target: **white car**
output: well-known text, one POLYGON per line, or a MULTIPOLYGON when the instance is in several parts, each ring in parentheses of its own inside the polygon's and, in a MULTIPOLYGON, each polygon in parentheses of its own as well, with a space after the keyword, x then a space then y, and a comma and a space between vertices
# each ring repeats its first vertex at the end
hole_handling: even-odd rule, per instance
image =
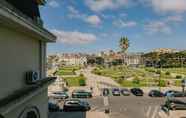
POLYGON ((49 96, 55 99, 65 99, 69 98, 69 95, 65 92, 54 92, 49 96))

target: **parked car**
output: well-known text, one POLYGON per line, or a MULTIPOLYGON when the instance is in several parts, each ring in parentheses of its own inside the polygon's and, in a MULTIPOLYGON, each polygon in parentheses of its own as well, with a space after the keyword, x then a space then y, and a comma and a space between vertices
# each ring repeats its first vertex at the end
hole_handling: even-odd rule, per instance
POLYGON ((120 96, 120 89, 118 88, 114 88, 113 90, 112 88, 112 92, 113 96, 120 96))
POLYGON ((111 93, 110 92, 108 88, 104 88, 103 91, 103 96, 107 96, 111 93))
POLYGON ((53 92, 50 97, 57 99, 65 99, 69 98, 69 95, 65 92, 53 92))
POLYGON ((170 94, 171 92, 172 97, 182 97, 186 96, 186 93, 180 92, 182 91, 169 90, 167 91, 166 91, 164 95, 167 96, 169 92, 170 94))
POLYGON ((88 91, 82 90, 74 90, 72 93, 72 98, 91 98, 92 97, 92 93, 88 91))
POLYGON ((142 92, 144 91, 139 88, 132 88, 131 90, 131 94, 132 93, 136 96, 143 96, 144 93, 142 92))
POLYGON ((90 104, 86 101, 75 99, 68 99, 70 100, 66 100, 64 103, 63 110, 66 111, 87 111, 91 109, 91 108, 90 104))
POLYGON ((172 110, 186 110, 186 102, 181 100, 176 99, 172 99, 168 101, 166 101, 164 106, 171 109, 172 110))
POLYGON ((121 94, 125 96, 129 96, 130 95, 130 91, 128 89, 124 88, 125 89, 121 89, 121 94))
POLYGON ((164 93, 160 92, 162 91, 156 90, 152 90, 149 92, 149 96, 152 97, 164 97, 164 93))
POLYGON ((48 106, 49 113, 50 112, 55 112, 60 111, 60 107, 59 106, 55 100, 49 99, 48 106))

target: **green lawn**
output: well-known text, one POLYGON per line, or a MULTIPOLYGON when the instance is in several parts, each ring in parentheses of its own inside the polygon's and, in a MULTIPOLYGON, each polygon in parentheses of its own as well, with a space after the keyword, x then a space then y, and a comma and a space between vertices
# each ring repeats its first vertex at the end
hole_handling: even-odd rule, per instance
POLYGON ((60 68, 57 74, 62 76, 65 75, 75 75, 75 71, 80 69, 80 67, 78 66, 67 66, 60 68))
POLYGON ((171 80, 173 82, 175 86, 180 86, 180 81, 182 81, 171 74, 173 73, 177 75, 178 75, 182 74, 183 78, 185 76, 186 78, 186 68, 183 69, 179 68, 168 68, 160 70, 161 69, 151 68, 135 68, 116 66, 118 67, 114 67, 108 68, 98 67, 92 71, 93 73, 104 76, 110 77, 112 78, 122 86, 126 87, 147 86, 158 86, 159 84, 159 75, 161 80, 160 83, 160 84, 162 87, 167 86, 167 82, 168 84, 171 80), (133 78, 133 80, 127 80, 127 78, 133 78), (161 72, 161 74, 158 74, 157 70, 161 72))
POLYGON ((76 77, 67 77, 63 79, 69 84, 67 85, 71 87, 74 86, 82 86, 86 85, 86 78, 83 76, 80 76, 76 77))

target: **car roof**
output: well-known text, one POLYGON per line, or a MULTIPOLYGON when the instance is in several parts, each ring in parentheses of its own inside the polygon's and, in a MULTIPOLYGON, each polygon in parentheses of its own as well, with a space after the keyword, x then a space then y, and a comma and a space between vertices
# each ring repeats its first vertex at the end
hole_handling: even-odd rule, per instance
POLYGON ((155 90, 151 90, 151 92, 159 92, 161 91, 157 90, 153 89, 155 90))
POLYGON ((62 91, 59 91, 55 92, 52 93, 56 94, 65 94, 67 93, 62 91))
POLYGON ((86 92, 88 91, 82 90, 75 90, 72 92, 86 92))
POLYGON ((82 101, 78 99, 68 99, 66 100, 65 101, 65 102, 70 101, 82 101))

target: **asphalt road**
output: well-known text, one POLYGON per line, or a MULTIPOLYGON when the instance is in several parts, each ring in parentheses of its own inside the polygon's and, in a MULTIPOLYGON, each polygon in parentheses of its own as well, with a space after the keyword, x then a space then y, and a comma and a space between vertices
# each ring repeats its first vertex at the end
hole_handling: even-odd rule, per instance
POLYGON ((92 111, 104 111, 106 107, 107 108, 110 108, 110 118, 162 118, 159 114, 160 110, 161 110, 160 106, 164 103, 164 98, 151 98, 147 96, 139 97, 137 97, 132 95, 130 96, 109 96, 108 99, 108 104, 110 105, 106 106, 104 104, 104 98, 102 97, 98 97, 91 99, 88 100, 89 102, 92 106, 92 111))

